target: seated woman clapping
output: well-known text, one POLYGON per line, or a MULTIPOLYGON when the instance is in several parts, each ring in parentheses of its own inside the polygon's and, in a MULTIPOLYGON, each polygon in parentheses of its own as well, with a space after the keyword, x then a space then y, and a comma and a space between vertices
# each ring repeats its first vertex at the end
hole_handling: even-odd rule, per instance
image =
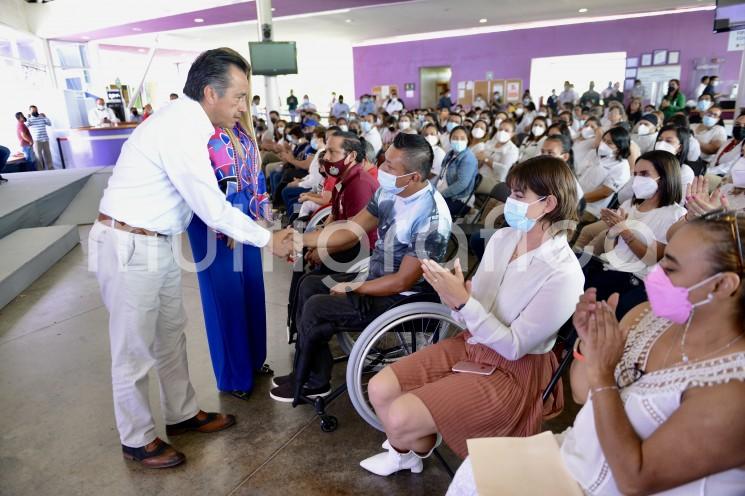
MULTIPOLYGON (((659 265, 647 277, 645 283, 650 303, 637 306, 619 323, 614 316, 615 294, 606 302, 597 300, 595 289, 589 289, 582 298, 573 319, 579 338, 571 371, 572 394, 577 402, 584 403, 571 428, 557 436, 564 467, 587 495, 630 495, 663 494, 671 496, 703 495, 732 496, 745 494, 745 417, 741 414, 745 396, 745 270, 743 261, 745 217, 732 211, 718 211, 686 224, 674 234, 659 265)), ((461 465, 447 496, 476 495, 470 461, 461 465)))
POLYGON ((384 446, 389 450, 360 462, 362 466, 373 473, 386 476, 400 470, 422 471, 422 458, 426 458, 442 439, 462 458, 467 454, 466 439, 485 436, 526 436, 538 433, 544 416, 558 412, 563 406, 562 388, 558 387, 545 406, 540 398, 558 364, 552 349, 559 329, 570 317, 581 294, 584 280, 580 266, 569 246, 561 224, 577 219, 577 196, 574 176, 564 161, 553 157, 540 156, 512 167, 506 181, 512 192, 505 209, 505 217, 510 226, 496 232, 489 241, 482 261, 472 281, 465 283, 458 261, 454 274, 429 259, 421 263, 425 277, 467 331, 417 352, 380 371, 369 383, 368 396, 389 438, 384 446), (493 370, 488 376, 451 371, 453 366, 462 361, 486 365, 493 370))

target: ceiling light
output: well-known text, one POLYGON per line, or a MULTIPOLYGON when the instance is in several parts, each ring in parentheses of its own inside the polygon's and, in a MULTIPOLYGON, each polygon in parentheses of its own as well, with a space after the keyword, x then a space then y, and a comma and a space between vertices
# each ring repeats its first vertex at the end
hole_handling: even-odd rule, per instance
POLYGON ((147 51, 143 48, 139 48, 138 51, 139 52, 143 53, 147 51))
POLYGON ((88 36, 82 36, 81 38, 85 40, 90 40, 90 37, 88 36))
POLYGON ((352 19, 346 19, 345 22, 347 23, 351 23, 353 22, 352 19))
POLYGON ((137 27, 133 27, 132 30, 138 32, 142 31, 142 28, 137 27))
POLYGON ((479 23, 483 23, 482 24, 487 22, 487 19, 485 18, 481 18, 480 20, 479 18, 479 23))
POLYGON ((272 12, 276 11, 276 8, 272 7, 271 10, 272 12))
POLYGON ((577 11, 580 13, 584 13, 588 12, 588 9, 586 8, 581 8, 577 11))
POLYGON ((204 21, 204 19, 202 18, 195 18, 194 21, 196 23, 203 23, 204 21))

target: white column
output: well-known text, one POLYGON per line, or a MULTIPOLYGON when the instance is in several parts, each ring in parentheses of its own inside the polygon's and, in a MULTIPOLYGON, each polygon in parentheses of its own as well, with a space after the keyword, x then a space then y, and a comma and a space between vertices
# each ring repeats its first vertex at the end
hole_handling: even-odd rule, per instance
POLYGON ((742 50, 741 63, 739 76, 738 89, 735 111, 735 117, 739 114, 740 110, 745 107, 745 50, 742 50))
MULTIPOLYGON (((272 0, 256 0, 259 41, 273 41, 272 0)), ((267 114, 264 119, 269 123, 268 112, 274 110, 279 111, 281 104, 279 96, 277 80, 276 76, 265 76, 265 105, 267 114)))

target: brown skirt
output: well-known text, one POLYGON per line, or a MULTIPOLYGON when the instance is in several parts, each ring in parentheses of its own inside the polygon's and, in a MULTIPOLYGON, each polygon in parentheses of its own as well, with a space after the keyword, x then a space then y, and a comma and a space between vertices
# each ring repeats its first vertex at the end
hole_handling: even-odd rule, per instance
POLYGON ((487 437, 524 437, 539 433, 543 419, 560 413, 564 403, 562 383, 558 383, 552 395, 544 404, 540 398, 559 364, 553 351, 540 355, 527 355, 516 361, 507 360, 495 351, 483 345, 470 345, 466 341, 471 335, 466 331, 459 335, 423 349, 392 364, 391 369, 395 374, 403 391, 416 395, 429 410, 444 441, 462 459, 467 455, 467 439, 487 437), (452 373, 452 366, 462 360, 498 366, 495 372, 488 376, 464 373, 452 373))

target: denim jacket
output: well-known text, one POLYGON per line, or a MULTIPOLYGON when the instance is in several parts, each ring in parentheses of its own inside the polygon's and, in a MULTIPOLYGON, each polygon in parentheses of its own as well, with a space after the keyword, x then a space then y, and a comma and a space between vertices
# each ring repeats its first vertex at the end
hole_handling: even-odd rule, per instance
POLYGON ((441 193, 443 197, 455 200, 466 200, 473 191, 478 170, 478 163, 476 158, 472 151, 468 148, 462 152, 457 153, 453 150, 449 151, 443 160, 441 175, 446 173, 445 177, 448 187, 441 193))

